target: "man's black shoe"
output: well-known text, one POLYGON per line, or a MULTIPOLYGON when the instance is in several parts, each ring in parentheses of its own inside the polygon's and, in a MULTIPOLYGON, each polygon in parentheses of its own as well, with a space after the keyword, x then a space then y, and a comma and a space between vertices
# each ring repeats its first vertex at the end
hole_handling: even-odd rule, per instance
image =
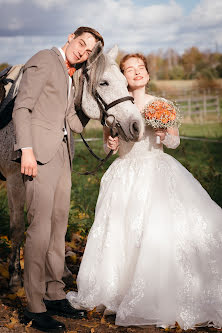
POLYGON ((77 318, 75 319, 87 318, 87 312, 84 310, 79 310, 75 309, 72 307, 67 299, 63 299, 61 300, 44 300, 44 302, 48 311, 51 313, 49 314, 55 314, 69 318, 77 318))
POLYGON ((24 313, 25 318, 32 322, 32 327, 45 332, 56 332, 54 333, 60 332, 64 332, 65 330, 65 325, 62 323, 54 319, 45 312, 38 313, 34 313, 27 310, 25 310, 24 313))

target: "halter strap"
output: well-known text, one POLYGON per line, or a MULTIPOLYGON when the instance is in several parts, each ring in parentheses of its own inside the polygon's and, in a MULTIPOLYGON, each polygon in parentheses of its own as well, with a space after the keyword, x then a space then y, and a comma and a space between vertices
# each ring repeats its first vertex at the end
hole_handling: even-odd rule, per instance
POLYGON ((134 98, 131 96, 126 96, 121 98, 120 98, 114 101, 107 105, 106 105, 105 109, 106 111, 113 107, 114 106, 120 103, 124 102, 128 100, 132 101, 133 104, 134 102, 134 98))

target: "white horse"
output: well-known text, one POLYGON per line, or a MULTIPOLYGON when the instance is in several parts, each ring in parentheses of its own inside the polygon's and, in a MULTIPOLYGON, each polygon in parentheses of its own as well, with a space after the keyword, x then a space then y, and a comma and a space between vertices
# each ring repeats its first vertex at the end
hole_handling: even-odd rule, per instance
MULTIPOLYGON (((75 100, 76 108, 82 112, 80 115, 82 121, 86 123, 88 118, 101 121, 118 133, 124 140, 128 140, 137 141, 142 137, 144 128, 142 118, 139 112, 128 93, 126 79, 120 71, 115 61, 118 50, 115 46, 109 53, 104 54, 99 41, 87 61, 74 75, 75 78, 74 83, 76 87, 76 96, 75 100)), ((20 171, 20 164, 12 161, 14 138, 14 133, 12 121, 10 121, 13 107, 12 101, 8 101, 12 106, 7 112, 8 124, 0 129, 0 179, 6 179, 7 183, 7 191, 10 214, 10 226, 12 246, 9 269, 10 275, 9 287, 14 290, 18 289, 22 285, 20 259, 20 246, 24 236, 24 206, 25 198, 24 187, 20 171)), ((0 123, 1 121, 1 101, 0 108, 0 123)))

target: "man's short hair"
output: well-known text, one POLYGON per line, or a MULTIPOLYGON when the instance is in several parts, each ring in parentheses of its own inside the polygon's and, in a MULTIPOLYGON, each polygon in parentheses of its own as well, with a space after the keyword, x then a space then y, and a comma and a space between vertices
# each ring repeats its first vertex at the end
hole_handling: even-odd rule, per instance
POLYGON ((74 32, 75 36, 76 37, 77 37, 81 35, 86 32, 92 34, 96 40, 96 41, 100 41, 104 47, 104 42, 103 38, 99 32, 92 28, 88 27, 80 27, 74 32))

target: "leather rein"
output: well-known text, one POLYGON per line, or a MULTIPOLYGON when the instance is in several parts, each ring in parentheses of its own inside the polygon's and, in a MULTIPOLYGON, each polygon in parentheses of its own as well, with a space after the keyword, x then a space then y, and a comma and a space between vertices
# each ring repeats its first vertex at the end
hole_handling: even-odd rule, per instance
MULTIPOLYGON (((131 96, 127 96, 117 99, 112 102, 108 104, 104 101, 104 100, 100 95, 96 89, 94 93, 93 91, 93 96, 99 107, 101 112, 101 124, 106 126, 110 128, 111 136, 114 137, 118 135, 119 134, 126 140, 124 141, 128 141, 128 139, 120 123, 116 119, 114 115, 107 112, 109 109, 121 103, 130 100, 133 104, 135 99, 131 96), (113 121, 112 125, 109 126, 106 121, 108 117, 113 117, 113 121), (114 130, 116 130, 116 132, 114 135, 114 130)), ((95 174, 104 163, 112 156, 113 152, 113 150, 112 150, 107 154, 105 158, 101 158, 96 155, 92 150, 80 132, 80 135, 85 145, 89 151, 91 155, 100 161, 100 162, 94 170, 90 171, 82 172, 78 172, 74 170, 71 170, 74 172, 80 175, 90 175, 95 174)), ((87 69, 83 69, 83 76, 86 80, 88 84, 89 81, 89 77, 87 69)), ((83 112, 81 106, 78 106, 79 110, 83 112)), ((82 92, 83 90, 84 83, 82 86, 82 92)))

